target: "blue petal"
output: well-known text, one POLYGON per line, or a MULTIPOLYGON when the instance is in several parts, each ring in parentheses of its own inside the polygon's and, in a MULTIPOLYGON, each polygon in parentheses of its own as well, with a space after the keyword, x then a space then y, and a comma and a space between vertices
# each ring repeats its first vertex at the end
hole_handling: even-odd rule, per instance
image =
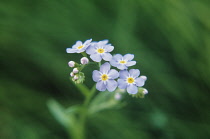
POLYGON ((110 68, 110 64, 107 62, 105 63, 100 66, 100 72, 103 74, 107 74, 109 72, 110 68))
POLYGON ((92 74, 92 77, 95 82, 98 82, 100 79, 101 75, 99 71, 98 70, 94 70, 92 74))
POLYGON ((112 55, 109 53, 104 53, 102 56, 102 58, 106 61, 110 61, 112 59, 112 55))
POLYGON ((117 83, 115 80, 108 80, 107 82, 107 86, 106 87, 109 92, 113 92, 116 88, 118 84, 117 83))
POLYGON ((84 46, 82 49, 77 50, 77 53, 80 53, 85 51, 85 50, 84 46))
POLYGON ((77 47, 82 45, 82 42, 81 41, 77 41, 76 44, 73 45, 72 48, 77 48, 77 47))
POLYGON ((117 54, 113 56, 113 59, 117 60, 117 61, 122 59, 123 58, 121 54, 117 54))
POLYGON ((85 51, 88 47, 90 45, 84 45, 84 47, 79 50, 80 52, 80 53, 85 51))
POLYGON ((143 75, 144 76, 141 76, 139 77, 146 81, 147 79, 147 77, 143 75))
POLYGON ((98 83, 97 81, 96 88, 97 90, 101 91, 105 91, 106 90, 106 86, 103 81, 99 81, 98 83))
POLYGON ((145 80, 142 78, 136 78, 135 81, 136 85, 139 87, 143 86, 145 84, 145 80))
POLYGON ((107 44, 109 40, 107 39, 101 41, 99 41, 104 43, 102 44, 107 44))
POLYGON ((143 78, 136 78, 135 81, 136 85, 140 87, 144 85, 145 81, 143 78))
POLYGON ((108 72, 108 76, 112 79, 115 79, 119 77, 119 75, 118 71, 114 70, 116 69, 112 69, 108 72))
POLYGON ((110 62, 111 65, 115 67, 117 67, 117 66, 119 63, 115 60, 112 58, 112 60, 110 62))
POLYGON ((90 54, 90 58, 94 61, 97 62, 99 62, 103 59, 102 58, 100 54, 93 54, 91 56, 90 54))
POLYGON ((99 42, 96 41, 92 41, 91 44, 95 44, 99 42))
POLYGON ((123 59, 129 61, 133 59, 134 57, 134 55, 132 54, 128 54, 124 55, 123 59))
POLYGON ((127 69, 127 67, 123 64, 118 64, 117 68, 121 70, 127 69))
POLYGON ((68 53, 76 53, 77 51, 77 49, 67 48, 66 51, 68 53))
POLYGON ((127 88, 127 92, 130 94, 135 94, 139 91, 138 90, 137 86, 136 86, 132 84, 130 84, 127 88))
POLYGON ((129 75, 128 71, 126 70, 121 70, 119 73, 120 78, 122 79, 126 79, 129 75))
POLYGON ((127 81, 126 83, 125 79, 118 79, 118 87, 121 89, 125 89, 127 86, 127 81))
POLYGON ((108 40, 104 40, 97 42, 101 45, 106 45, 108 42, 108 40))
POLYGON ((90 45, 86 50, 86 53, 90 55, 96 53, 96 47, 95 49, 94 45, 90 45))
POLYGON ((124 65, 128 66, 132 66, 136 64, 136 61, 129 61, 124 65))
POLYGON ((114 50, 114 47, 110 45, 106 45, 105 50, 106 52, 110 52, 114 50))
POLYGON ((101 45, 99 43, 95 43, 94 45, 95 49, 102 48, 103 49, 101 45))
POLYGON ((135 78, 139 76, 140 75, 140 71, 137 69, 131 69, 130 71, 129 69, 130 76, 134 77, 135 78))
POLYGON ((92 40, 93 39, 89 39, 85 41, 84 44, 85 45, 89 44, 92 40))

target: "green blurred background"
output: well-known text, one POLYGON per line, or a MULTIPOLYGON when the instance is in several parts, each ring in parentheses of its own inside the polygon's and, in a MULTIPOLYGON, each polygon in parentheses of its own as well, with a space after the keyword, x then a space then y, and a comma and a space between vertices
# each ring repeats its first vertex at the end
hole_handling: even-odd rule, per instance
MULTIPOLYGON (((203 139, 210 138, 210 113, 209 109, 210 105, 209 101, 210 97, 210 24, 210 2, 206 0, 130 0, 82 0, 1 0, 0 5, 0 139, 61 139, 69 137, 63 127, 53 118, 48 109, 46 103, 52 97, 65 106, 82 103, 83 98, 76 88, 69 80, 69 74, 72 70, 67 66, 68 61, 73 60, 79 61, 80 56, 76 54, 66 54, 65 49, 72 46, 77 40, 85 40, 91 38, 96 41, 107 39, 116 47, 112 54, 119 53, 123 54, 130 53, 135 54, 135 58, 137 65, 133 68, 140 68, 142 74, 148 77, 145 87, 148 89, 149 93, 144 99, 139 99, 133 98, 128 95, 125 99, 127 105, 121 109, 110 110, 101 112, 89 119, 88 126, 87 137, 91 139, 162 139, 203 139)), ((86 84, 90 87, 94 84, 90 73, 92 69, 86 70, 87 76, 86 84)))

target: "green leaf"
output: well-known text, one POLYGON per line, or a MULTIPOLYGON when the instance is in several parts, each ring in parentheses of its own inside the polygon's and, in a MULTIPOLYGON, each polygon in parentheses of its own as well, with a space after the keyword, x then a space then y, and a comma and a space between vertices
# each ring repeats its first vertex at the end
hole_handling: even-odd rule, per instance
POLYGON ((73 119, 72 119, 65 113, 65 109, 56 101, 52 99, 53 100, 49 100, 47 103, 47 105, 50 111, 57 121, 62 125, 67 128, 71 125, 72 125, 73 121, 73 119))
POLYGON ((93 114, 100 111, 104 110, 111 109, 118 107, 120 107, 122 103, 121 102, 120 100, 117 100, 114 98, 115 92, 109 92, 105 91, 107 92, 101 92, 94 98, 90 104, 89 109, 89 114, 93 114))
POLYGON ((81 105, 75 105, 73 106, 72 106, 68 108, 65 110, 67 114, 75 114, 81 111, 83 108, 81 105))

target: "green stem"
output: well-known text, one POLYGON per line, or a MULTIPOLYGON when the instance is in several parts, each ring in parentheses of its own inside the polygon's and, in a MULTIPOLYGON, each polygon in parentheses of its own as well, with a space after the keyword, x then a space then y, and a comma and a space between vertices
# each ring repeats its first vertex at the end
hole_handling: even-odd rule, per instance
POLYGON ((82 65, 80 68, 80 70, 81 72, 86 65, 82 65))
POLYGON ((89 94, 87 96, 84 102, 84 106, 87 107, 91 99, 95 93, 96 91, 96 85, 94 85, 91 89, 89 94))
POLYGON ((83 108, 81 110, 79 114, 78 120, 75 123, 75 127, 74 125, 73 129, 69 129, 69 134, 71 133, 73 135, 70 135, 73 139, 85 139, 85 130, 86 122, 88 114, 88 106, 90 102, 96 91, 96 85, 94 85, 90 91, 89 89, 89 94, 88 92, 85 98, 85 100, 83 104, 83 108))
POLYGON ((76 124, 76 122, 73 128, 70 128, 68 129, 69 137, 71 137, 71 139, 85 139, 85 136, 84 131, 81 127, 80 128, 81 124, 76 124))
POLYGON ((84 52, 80 53, 85 57, 87 57, 87 54, 84 52))

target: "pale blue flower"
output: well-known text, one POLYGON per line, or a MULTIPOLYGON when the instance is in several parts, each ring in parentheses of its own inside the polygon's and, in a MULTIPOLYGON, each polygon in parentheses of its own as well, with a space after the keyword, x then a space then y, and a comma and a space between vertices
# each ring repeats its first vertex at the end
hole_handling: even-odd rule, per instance
POLYGON ((83 44, 81 41, 77 41, 76 44, 73 45, 72 48, 67 48, 66 51, 68 53, 79 53, 83 52, 88 48, 91 43, 92 39, 88 39, 90 40, 86 40, 83 44))
POLYGON ((111 61, 110 62, 111 65, 118 68, 118 69, 122 70, 126 69, 130 66, 132 66, 136 64, 136 61, 131 61, 134 57, 134 55, 132 54, 127 54, 123 56, 121 54, 117 54, 113 56, 111 61))
POLYGON ((107 44, 108 42, 108 40, 104 40, 102 41, 90 43, 92 44, 87 48, 86 53, 89 54, 91 59, 96 62, 100 62, 102 59, 106 61, 110 61, 112 59, 112 55, 110 53, 112 50, 113 52, 114 47, 110 45, 112 44, 107 44))
POLYGON ((140 76, 139 78, 140 72, 138 69, 131 69, 130 71, 129 69, 129 73, 127 70, 123 70, 119 72, 119 76, 120 78, 118 80, 118 87, 121 89, 127 89, 127 92, 131 94, 136 94, 138 91, 138 87, 139 87, 143 86, 145 82, 145 78, 143 78, 140 76))
POLYGON ((93 71, 93 73, 92 77, 95 82, 97 82, 96 87, 97 90, 101 91, 105 91, 106 89, 110 92, 114 91, 116 88, 118 84, 117 83, 114 79, 118 78, 119 77, 119 73, 115 69, 111 69, 110 71, 110 64, 107 62, 103 64, 100 67, 100 71, 96 70, 93 71))

